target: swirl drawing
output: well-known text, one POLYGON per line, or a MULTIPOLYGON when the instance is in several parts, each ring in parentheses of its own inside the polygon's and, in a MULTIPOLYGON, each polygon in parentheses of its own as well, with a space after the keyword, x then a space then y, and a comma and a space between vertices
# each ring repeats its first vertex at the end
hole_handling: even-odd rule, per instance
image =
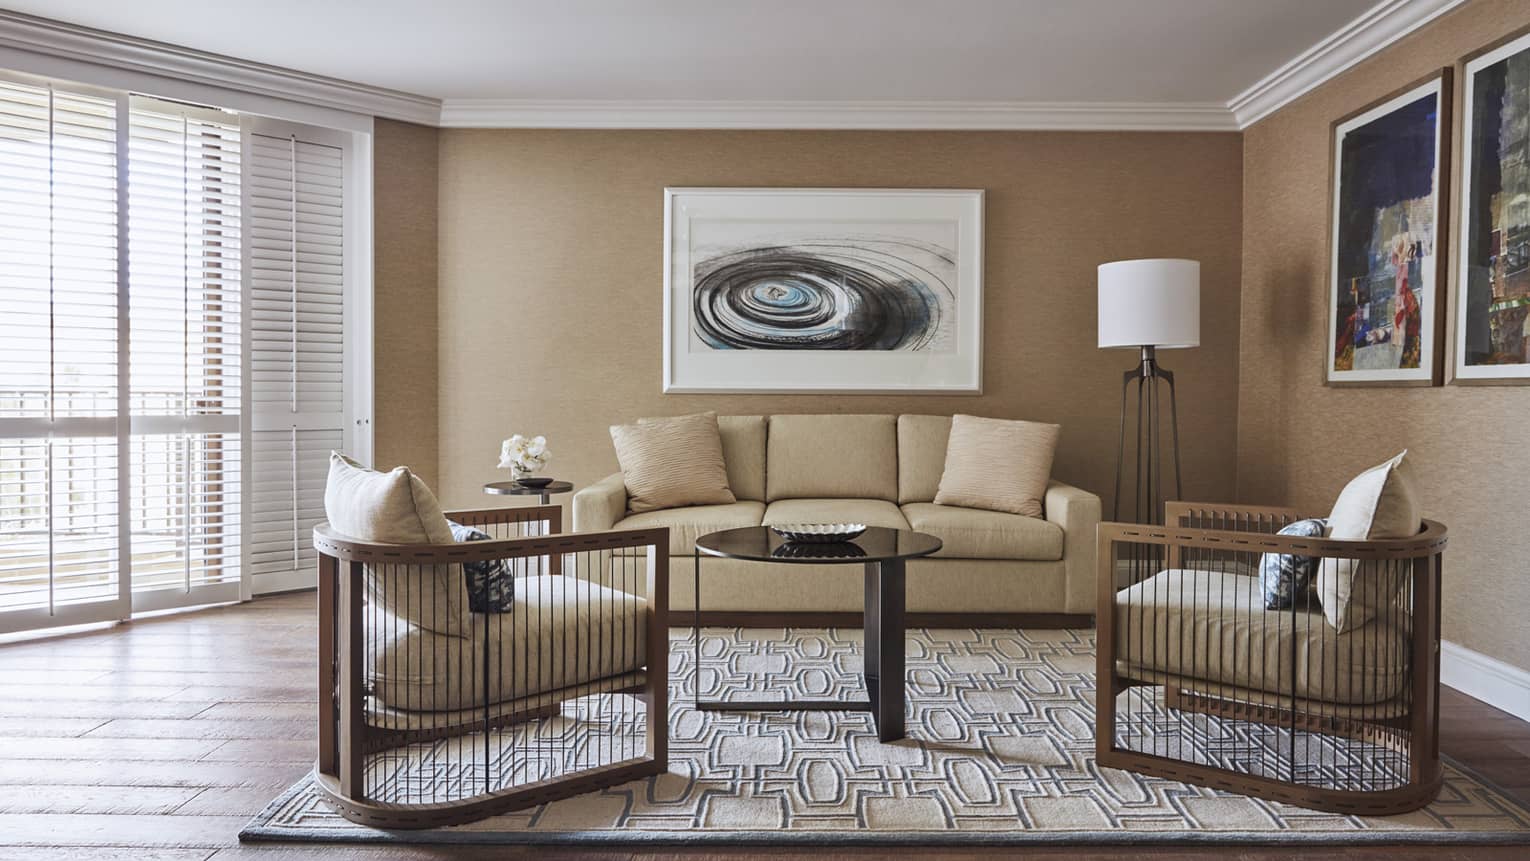
POLYGON ((693 335, 703 348, 722 350, 944 351, 953 349, 955 321, 954 252, 939 245, 900 237, 846 236, 757 243, 726 249, 699 261, 694 268, 692 296, 693 335))

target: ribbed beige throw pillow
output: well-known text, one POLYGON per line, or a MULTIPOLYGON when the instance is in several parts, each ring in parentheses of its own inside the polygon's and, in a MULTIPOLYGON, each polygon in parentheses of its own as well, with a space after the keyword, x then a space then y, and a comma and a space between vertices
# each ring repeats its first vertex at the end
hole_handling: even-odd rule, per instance
POLYGON ((645 419, 633 424, 611 426, 610 431, 627 490, 629 512, 636 513, 681 506, 735 503, 736 499, 729 485, 717 419, 713 412, 668 418, 645 419))
MULTIPOLYGON (((327 521, 336 532, 364 542, 395 544, 452 544, 455 540, 438 501, 427 485, 406 467, 398 467, 385 474, 372 470, 337 452, 332 452, 324 499, 327 521)), ((382 571, 366 565, 366 583, 370 596, 391 614, 425 629, 453 636, 468 636, 472 625, 467 598, 466 582, 461 565, 417 566, 384 566, 382 571)))
MULTIPOLYGON (((1387 461, 1363 472, 1349 482, 1339 495, 1329 516, 1329 538, 1341 540, 1394 539, 1412 537, 1420 531, 1422 524, 1421 508, 1405 460, 1406 450, 1387 461)), ((1376 561, 1323 558, 1318 572, 1316 586, 1325 617, 1338 632, 1360 628, 1372 619, 1393 612, 1397 598, 1407 580, 1402 566, 1376 561)))
POLYGON ((1034 517, 1043 516, 1043 501, 1061 425, 957 415, 953 417, 943 473, 934 502, 938 504, 1000 511, 1034 517))

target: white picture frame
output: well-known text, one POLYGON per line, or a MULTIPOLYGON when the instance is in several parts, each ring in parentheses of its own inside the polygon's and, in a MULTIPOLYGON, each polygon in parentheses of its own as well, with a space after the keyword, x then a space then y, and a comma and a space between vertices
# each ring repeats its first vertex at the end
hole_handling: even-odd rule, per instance
POLYGON ((968 189, 666 188, 664 194, 663 392, 668 393, 982 393, 983 190, 968 189))
MULTIPOLYGON (((1463 133, 1461 143, 1458 231, 1452 328, 1451 383, 1458 385, 1530 385, 1530 338, 1521 337, 1519 348, 1524 361, 1508 361, 1481 357, 1496 355, 1490 307, 1504 297, 1494 295, 1491 257, 1484 259, 1484 245, 1493 232, 1492 223, 1480 223, 1490 200, 1504 191, 1501 187, 1486 187, 1478 182, 1479 157, 1485 147, 1490 153, 1498 148, 1499 122, 1489 128, 1476 117, 1480 87, 1504 83, 1484 81, 1484 73, 1495 67, 1515 61, 1523 64, 1530 49, 1530 29, 1522 29, 1463 58, 1459 64, 1462 88, 1463 133), (1486 145, 1479 138, 1486 132, 1494 136, 1486 145), (1485 341, 1489 349, 1479 349, 1485 341)), ((1521 334, 1530 329, 1520 305, 1518 327, 1521 334)), ((1504 89, 1495 93, 1489 90, 1486 99, 1504 99, 1504 89)), ((1522 290, 1515 290, 1512 298, 1523 301, 1522 290)), ((1523 111, 1523 90, 1515 107, 1523 111)))
MULTIPOLYGON (((1451 69, 1443 69, 1334 122, 1331 135, 1325 381, 1328 386, 1364 385, 1436 385, 1440 375, 1440 329, 1448 255, 1449 157, 1451 69), (1368 234, 1369 242, 1389 244, 1400 239, 1407 253, 1394 252, 1390 271, 1381 270, 1378 302, 1368 301, 1376 269, 1346 280, 1341 261, 1376 249, 1346 237, 1345 225, 1361 220, 1369 230, 1396 217, 1381 219, 1378 200, 1349 201, 1352 184, 1364 191, 1407 184, 1427 187, 1428 217, 1395 236, 1368 234), (1429 168, 1401 155, 1397 144, 1427 125, 1432 141, 1429 168), (1386 176, 1356 183, 1345 167, 1352 155, 1355 171, 1375 171, 1386 176), (1397 308, 1399 294, 1412 297, 1412 307, 1397 308), (1352 136, 1359 142, 1352 154, 1347 150, 1352 136), (1366 335, 1384 335, 1374 345, 1366 335)), ((1411 205, 1411 201, 1387 200, 1387 211, 1411 205)))

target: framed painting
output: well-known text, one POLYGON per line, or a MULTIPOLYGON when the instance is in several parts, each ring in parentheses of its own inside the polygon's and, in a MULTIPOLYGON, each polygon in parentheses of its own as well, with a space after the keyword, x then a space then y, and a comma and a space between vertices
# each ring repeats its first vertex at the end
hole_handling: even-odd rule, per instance
POLYGON ((1444 316, 1440 307, 1446 273, 1446 206, 1448 201, 1450 69, 1445 69, 1333 123, 1328 336, 1325 363, 1326 381, 1333 385, 1432 385, 1438 382, 1443 364, 1439 343, 1444 316))
POLYGON ((1462 60, 1464 118, 1459 249, 1457 267, 1452 381, 1456 383, 1524 383, 1530 380, 1530 130, 1530 31, 1521 31, 1462 60))
POLYGON ((663 392, 766 392, 799 393, 911 392, 977 393, 981 391, 983 192, 979 190, 674 188, 665 189, 664 334, 663 392))

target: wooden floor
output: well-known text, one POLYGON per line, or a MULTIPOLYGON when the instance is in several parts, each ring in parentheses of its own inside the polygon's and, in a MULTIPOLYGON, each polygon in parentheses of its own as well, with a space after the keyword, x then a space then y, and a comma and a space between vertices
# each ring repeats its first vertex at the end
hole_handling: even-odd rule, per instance
MULTIPOLYGON (((0 859, 117 859, 137 861, 196 861, 258 858, 272 861, 378 859, 762 858, 865 859, 917 854, 927 860, 1026 856, 1061 859, 1213 858, 1249 861, 1308 856, 1341 859, 1525 859, 1530 853, 1525 847, 1473 848, 1232 849, 942 850, 901 853, 894 849, 741 851, 716 848, 602 852, 546 848, 240 846, 235 836, 246 820, 310 768, 314 746, 314 595, 305 593, 137 621, 99 630, 0 645, 0 859)), ((1443 750, 1530 803, 1530 725, 1448 689, 1443 708, 1443 750)))

